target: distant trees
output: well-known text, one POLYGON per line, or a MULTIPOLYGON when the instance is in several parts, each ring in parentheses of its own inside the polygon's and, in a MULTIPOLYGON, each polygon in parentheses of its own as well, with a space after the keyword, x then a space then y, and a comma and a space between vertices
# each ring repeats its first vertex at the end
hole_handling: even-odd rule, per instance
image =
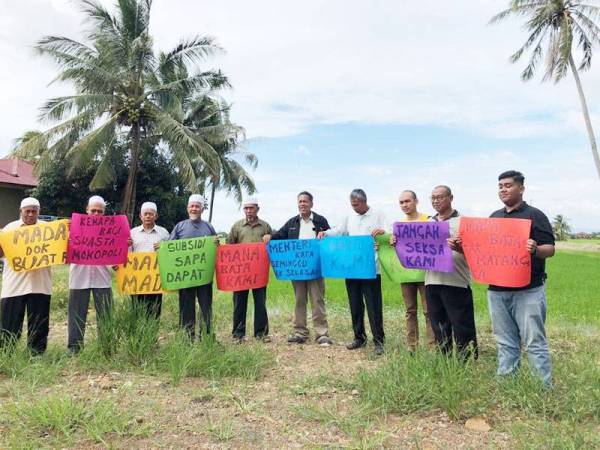
POLYGON ((552 226, 556 241, 557 240, 562 241, 567 240, 571 232, 571 228, 568 222, 568 219, 562 215, 556 215, 552 221, 552 226))

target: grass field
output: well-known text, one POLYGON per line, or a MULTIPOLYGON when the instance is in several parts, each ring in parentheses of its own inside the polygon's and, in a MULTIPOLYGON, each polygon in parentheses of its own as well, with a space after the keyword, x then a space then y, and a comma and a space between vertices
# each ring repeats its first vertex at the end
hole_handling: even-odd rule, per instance
MULTIPOLYGON (((0 353, 0 448, 414 448, 418 449, 457 448, 600 448, 600 258, 600 253, 562 250, 548 264, 548 330, 554 366, 554 391, 544 391, 525 369, 514 379, 499 381, 494 378, 496 352, 490 329, 484 286, 474 286, 476 316, 481 352, 480 360, 465 365, 423 349, 411 357, 404 349, 404 310, 398 286, 383 282, 386 356, 375 359, 372 346, 351 353, 342 346, 352 338, 350 320, 343 280, 328 280, 326 293, 331 334, 336 345, 324 349, 312 343, 292 347, 284 341, 290 330, 293 304, 290 283, 271 281, 268 300, 272 344, 249 341, 237 347, 230 342, 231 294, 216 292, 214 311, 217 339, 191 345, 177 332, 177 299, 171 294, 165 299, 160 327, 132 313, 127 298, 117 298, 115 316, 99 333, 91 307, 85 349, 77 358, 66 353, 66 316, 67 282, 65 268, 56 269, 49 348, 44 357, 30 357, 22 342, 16 351, 0 353), (475 419, 491 428, 471 426, 475 419)), ((252 314, 247 320, 251 334, 252 314)))

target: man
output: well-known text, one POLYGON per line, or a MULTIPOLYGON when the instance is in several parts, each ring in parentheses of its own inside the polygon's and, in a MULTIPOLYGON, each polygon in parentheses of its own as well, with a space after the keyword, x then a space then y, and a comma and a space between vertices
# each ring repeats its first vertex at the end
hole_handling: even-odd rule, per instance
MULTIPOLYGON (((73 354, 77 354, 83 347, 90 294, 93 295, 97 321, 98 325, 111 314, 113 304, 110 266, 102 266, 71 264, 69 270, 68 330, 68 349, 73 354)), ((101 216, 105 214, 106 203, 101 196, 91 196, 88 201, 86 209, 86 214, 101 216)))
MULTIPOLYGON (((169 234, 166 229, 155 224, 158 218, 157 205, 152 202, 146 202, 142 204, 139 217, 143 224, 132 229, 129 243, 131 252, 152 252, 158 249, 161 241, 169 240, 169 234)), ((133 305, 137 308, 143 309, 148 317, 153 317, 158 320, 160 318, 162 301, 162 294, 150 294, 146 295, 136 295, 132 296, 133 305)))
POLYGON ((510 170, 499 175, 499 197, 505 207, 495 212, 489 217, 496 218, 518 218, 531 220, 530 236, 526 243, 527 250, 531 255, 531 283, 519 288, 509 288, 490 285, 488 292, 489 309, 498 350, 498 375, 502 376, 515 373, 519 366, 521 342, 523 342, 531 368, 541 379, 546 388, 551 386, 551 363, 545 329, 546 308, 545 279, 545 259, 553 256, 555 252, 553 230, 547 217, 542 211, 529 205, 523 200, 524 186, 524 177, 521 172, 510 170))
MULTIPOLYGON (((415 352, 419 340, 417 310, 417 295, 420 294, 423 311, 425 318, 426 328, 427 344, 432 347, 435 343, 435 338, 429 317, 427 306, 424 280, 418 282, 405 282, 401 283, 401 290, 406 309, 406 340, 409 350, 415 352)), ((401 222, 426 221, 430 220, 428 216, 417 211, 418 201, 416 193, 410 190, 405 190, 400 194, 399 201, 400 208, 404 212, 405 217, 401 222)), ((392 235, 390 243, 395 246, 395 236, 392 235)), ((425 276, 424 271, 417 271, 423 274, 423 280, 425 276)))
MULTIPOLYGON (((295 309, 292 335, 288 337, 288 343, 303 344, 308 340, 309 332, 307 325, 307 306, 308 296, 310 296, 312 313, 312 319, 317 343, 322 346, 329 346, 333 343, 328 334, 328 325, 324 299, 325 287, 323 277, 312 280, 304 280, 292 281, 295 297, 295 309)), ((270 239, 316 239, 317 234, 330 228, 329 224, 326 218, 312 211, 313 203, 313 196, 306 190, 297 195, 297 202, 299 214, 288 220, 280 230, 272 235, 265 235, 263 239, 267 244, 270 239)))
MULTIPOLYGON (((349 300, 354 336, 354 341, 347 345, 347 349, 352 350, 364 347, 367 342, 364 324, 364 311, 366 306, 375 348, 376 355, 384 354, 384 334, 382 304, 381 279, 380 270, 376 254, 377 270, 377 275, 375 279, 345 279, 347 293, 349 300)), ((374 211, 367 203, 366 193, 361 189, 354 189, 350 195, 350 203, 354 212, 343 219, 340 225, 330 230, 319 233, 319 237, 345 235, 354 236, 369 235, 374 237, 385 233, 384 219, 382 214, 374 211)))
MULTIPOLYGON (((179 290, 179 317, 180 327, 186 331, 192 340, 195 336, 196 316, 196 309, 195 304, 197 299, 199 306, 201 315, 201 319, 199 327, 199 338, 201 338, 204 331, 208 337, 211 332, 212 308, 212 282, 205 285, 187 288, 179 290)), ((194 238, 208 236, 213 236, 218 246, 218 238, 215 230, 210 223, 202 220, 201 217, 205 207, 205 201, 204 197, 198 194, 192 194, 188 200, 187 210, 189 218, 176 224, 170 235, 170 240, 194 238)))
POLYGON ((457 236, 460 223, 459 212, 452 207, 453 196, 450 187, 441 185, 434 188, 431 195, 431 201, 436 214, 431 218, 435 221, 448 221, 451 237, 448 242, 452 252, 454 271, 449 273, 442 272, 426 271, 425 283, 426 289, 426 299, 431 323, 437 345, 443 353, 448 354, 453 350, 453 337, 458 354, 464 358, 472 354, 476 358, 478 354, 472 292, 470 286, 470 273, 464 255, 456 249, 457 236))
MULTIPOLYGON (((50 267, 24 272, 16 272, 11 268, 6 259, 2 259, 4 263, 0 306, 0 346, 15 343, 21 335, 25 312, 27 310, 27 344, 32 353, 37 355, 42 354, 46 350, 49 331, 49 319, 52 283, 50 267)), ((44 221, 38 220, 41 205, 37 199, 29 197, 22 200, 20 206, 20 218, 6 225, 2 231, 6 232, 17 229, 23 226, 34 225, 44 221)), ((0 257, 5 256, 3 251, 0 247, 0 257)))
MULTIPOLYGON (((263 242, 263 236, 272 234, 272 229, 268 223, 258 218, 259 205, 256 198, 247 198, 243 205, 243 210, 246 218, 235 222, 231 229, 227 239, 227 244, 233 244, 263 242)), ((266 286, 252 290, 254 302, 254 337, 265 342, 270 342, 267 311, 266 306, 266 286)), ((232 334, 235 342, 241 343, 245 340, 247 307, 249 290, 242 291, 237 291, 233 293, 233 327, 232 334)))

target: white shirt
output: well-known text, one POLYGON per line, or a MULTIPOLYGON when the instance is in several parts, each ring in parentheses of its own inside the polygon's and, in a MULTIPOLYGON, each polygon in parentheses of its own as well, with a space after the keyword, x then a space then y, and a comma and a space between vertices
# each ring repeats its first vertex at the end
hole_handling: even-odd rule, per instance
MULTIPOLYGON (((340 224, 325 232, 325 236, 338 236, 342 235, 357 236, 371 235, 375 229, 385 229, 385 220, 383 215, 380 211, 375 211, 370 207, 364 214, 359 214, 354 211, 344 218, 340 224)), ((379 264, 377 252, 375 254, 375 260, 377 264, 377 273, 380 274, 381 269, 379 264)))
MULTIPOLYGON (((10 266, 5 258, 2 258, 4 265, 2 280, 2 287, 0 297, 5 298, 20 296, 30 294, 41 294, 50 295, 52 290, 51 268, 47 267, 25 272, 15 272, 10 266)), ((23 221, 19 219, 8 224, 4 227, 3 232, 13 230, 25 225, 23 221)), ((38 219, 37 223, 43 223, 44 221, 38 219)))
POLYGON ((312 212, 307 220, 306 220, 300 215, 299 239, 312 239, 316 238, 316 232, 314 229, 315 227, 313 221, 313 216, 312 212))
POLYGON ((95 266, 87 265, 71 264, 69 270, 69 289, 79 289, 102 288, 111 288, 111 266, 95 266))
POLYGON ((147 231, 142 225, 132 228, 130 232, 133 243, 129 250, 132 252, 153 252, 155 243, 167 240, 169 240, 170 234, 166 229, 160 226, 156 225, 151 229, 147 231))

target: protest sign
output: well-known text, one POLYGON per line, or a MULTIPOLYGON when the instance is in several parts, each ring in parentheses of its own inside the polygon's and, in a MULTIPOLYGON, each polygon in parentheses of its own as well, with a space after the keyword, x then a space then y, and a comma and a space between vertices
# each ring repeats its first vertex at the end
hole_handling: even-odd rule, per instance
POLYGON ((159 294, 163 293, 159 270, 157 255, 155 252, 135 252, 128 254, 128 258, 126 263, 119 266, 116 273, 116 283, 118 291, 123 294, 138 295, 155 294, 159 294))
POLYGON ((396 252, 400 261, 405 268, 412 269, 421 269, 442 272, 454 272, 452 256, 452 250, 448 247, 447 240, 450 236, 449 229, 449 224, 446 220, 441 222, 396 222, 393 226, 393 231, 396 238, 396 252))
POLYGON ((16 272, 24 272, 66 263, 67 246, 69 234, 69 227, 67 219, 50 222, 40 222, 35 225, 26 226, 0 233, 0 245, 11 268, 16 272))
POLYGON ((107 216, 99 215, 91 215, 72 213, 67 255, 67 262, 82 265, 113 265, 124 264, 127 260, 128 246, 127 242, 130 236, 129 224, 126 215, 107 216))
POLYGON ((205 285, 213 281, 216 252, 216 245, 213 236, 161 242, 158 252, 158 258, 162 285, 165 290, 176 290, 191 287, 205 285))
POLYGON ((395 247, 389 244, 391 234, 385 234, 383 235, 378 235, 375 239, 378 244, 378 248, 377 252, 382 271, 390 281, 397 283, 424 282, 425 277, 425 273, 423 270, 413 269, 407 269, 402 266, 396 253, 395 247))
POLYGON ((242 244, 220 245, 217 250, 215 271, 218 289, 224 291, 238 291, 265 287, 268 283, 269 277, 269 258, 266 250, 265 243, 248 243, 242 244))
POLYGON ((278 280, 309 280, 321 278, 321 272, 319 248, 319 242, 315 239, 297 239, 295 240, 274 240, 270 241, 267 247, 269 258, 275 275, 278 280))
POLYGON ((377 275, 376 270, 374 240, 372 236, 343 236, 339 237, 327 237, 320 240, 321 270, 323 277, 332 278, 369 279, 374 279, 377 275))
POLYGON ((491 218, 478 218, 462 217, 459 231, 465 256, 473 277, 477 282, 506 287, 522 287, 528 285, 531 280, 531 256, 527 250, 526 243, 529 238, 531 226, 531 221, 527 219, 491 218))

